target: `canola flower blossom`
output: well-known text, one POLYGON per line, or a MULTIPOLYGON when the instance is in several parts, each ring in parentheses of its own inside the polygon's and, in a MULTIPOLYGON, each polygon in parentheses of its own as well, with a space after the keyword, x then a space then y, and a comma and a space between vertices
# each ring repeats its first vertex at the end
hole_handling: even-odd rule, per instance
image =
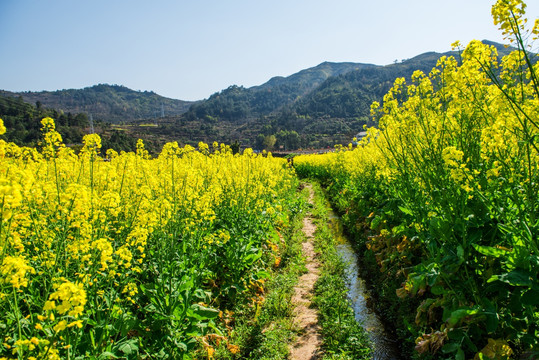
POLYGON ((28 265, 23 256, 6 256, 0 266, 0 273, 2 277, 1 283, 5 284, 10 285, 15 289, 19 289, 22 287, 28 287, 28 275, 35 274, 35 269, 28 265))
MULTIPOLYGON (((0 317, 0 359, 20 358, 51 359, 104 356, 107 352, 123 358, 127 352, 158 355, 164 348, 171 357, 178 358, 197 350, 197 338, 213 332, 221 333, 216 324, 220 304, 230 304, 238 293, 252 291, 266 269, 273 267, 275 256, 276 228, 286 226, 289 205, 295 202, 296 176, 283 159, 256 155, 248 149, 241 155, 233 155, 230 147, 223 144, 179 147, 177 143, 166 144, 157 158, 152 158, 139 139, 135 153, 107 151, 107 162, 101 156, 101 140, 98 134, 85 135, 82 149, 78 155, 64 145, 52 119, 46 117, 42 122, 43 139, 38 150, 21 148, 0 139, 0 313, 10 315, 0 317)), ((0 132, 6 132, 0 121, 0 132)))
POLYGON ((61 315, 65 314, 77 318, 83 313, 84 307, 87 301, 86 297, 86 293, 82 285, 83 284, 74 284, 68 281, 63 282, 60 286, 56 286, 56 291, 50 295, 49 300, 45 303, 44 310, 55 310, 61 315), (60 303, 56 306, 56 301, 60 303))
POLYGON ((530 27, 525 16, 526 4, 519 0, 498 0, 492 8, 494 22, 515 49, 501 60, 495 47, 473 40, 463 49, 457 41, 454 46, 461 54, 457 57, 441 57, 430 73, 415 72, 409 79, 398 78, 382 103, 373 103, 370 111, 379 124, 354 149, 342 148, 336 153, 295 157, 294 161, 298 175, 318 178, 324 183, 352 233, 357 234, 359 244, 377 264, 382 274, 383 292, 396 294, 397 327, 410 330, 410 338, 406 339, 418 353, 437 357, 507 359, 519 352, 531 358, 537 357, 539 312, 537 307, 539 260, 538 232, 539 188, 539 64, 537 54, 531 52, 539 32, 538 19, 530 27), (391 283, 401 283, 400 287, 390 288, 391 283))

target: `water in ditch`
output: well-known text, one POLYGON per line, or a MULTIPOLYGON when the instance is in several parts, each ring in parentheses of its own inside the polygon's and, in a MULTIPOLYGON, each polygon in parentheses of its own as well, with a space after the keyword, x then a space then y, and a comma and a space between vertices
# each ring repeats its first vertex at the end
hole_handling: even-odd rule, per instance
POLYGON ((360 276, 357 255, 348 240, 343 234, 340 218, 336 214, 331 214, 330 218, 331 222, 331 226, 338 240, 337 250, 341 258, 346 265, 346 274, 348 282, 348 296, 352 304, 356 320, 358 321, 367 332, 374 346, 373 360, 401 360, 399 353, 397 344, 387 333, 383 324, 378 316, 371 307, 367 304, 368 293, 365 281, 360 276))

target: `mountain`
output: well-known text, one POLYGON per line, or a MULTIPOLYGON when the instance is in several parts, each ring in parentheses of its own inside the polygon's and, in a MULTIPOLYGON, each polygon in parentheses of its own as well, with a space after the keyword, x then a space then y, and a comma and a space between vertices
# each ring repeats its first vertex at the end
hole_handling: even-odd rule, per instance
POLYGON ((297 88, 299 92, 305 92, 317 86, 330 77, 339 75, 365 67, 373 66, 375 65, 349 62, 338 63, 330 62, 323 62, 317 66, 300 71, 287 77, 277 76, 272 78, 267 82, 259 86, 252 87, 253 90, 265 90, 275 88, 282 86, 288 86, 297 88))
MULTIPOLYGON (((234 85, 212 95, 208 99, 196 102, 189 102, 164 98, 152 92, 134 91, 122 86, 112 85, 100 85, 78 90, 64 90, 52 92, 30 92, 18 93, 0 92, 0 96, 19 97, 30 103, 66 112, 91 114, 94 119, 114 123, 123 122, 122 126, 111 126, 108 131, 118 137, 120 133, 135 138, 139 137, 152 142, 157 150, 165 141, 177 141, 196 145, 199 141, 231 143, 235 141, 256 149, 269 148, 296 149, 300 147, 325 147, 340 143, 348 143, 353 136, 360 132, 365 124, 374 125, 370 119, 369 110, 373 101, 381 101, 398 76, 409 79, 416 69, 428 74, 441 56, 459 56, 457 52, 436 53, 428 52, 406 60, 385 66, 349 62, 343 63, 325 62, 286 77, 273 77, 264 84, 248 88, 234 85), (160 115, 163 106, 165 117, 160 115)), ((506 55, 513 49, 485 40, 486 44, 495 46, 500 56, 506 55)))
MULTIPOLYGON (((314 90, 294 104, 290 109, 298 114, 312 117, 351 118, 369 115, 370 105, 373 101, 379 101, 391 87, 397 77, 404 77, 409 78, 415 70, 420 70, 428 74, 442 54, 432 52, 423 54, 401 62, 385 66, 371 66, 329 78, 314 90)), ((453 53, 446 53, 442 55, 453 55, 453 53)))
MULTIPOLYGON (((397 77, 404 77, 409 79, 415 70, 421 70, 428 74, 442 55, 453 55, 450 53, 442 54, 431 52, 397 63, 385 66, 365 65, 351 71, 329 77, 314 89, 295 101, 266 116, 263 131, 267 134, 289 134, 294 132, 301 135, 300 146, 320 148, 330 146, 339 143, 348 143, 356 134, 360 132, 365 124, 370 124, 370 106, 373 101, 381 102, 384 95, 392 86, 397 77)), ((277 141, 278 147, 291 148, 292 144, 286 141, 286 136, 281 136, 285 141, 277 141)), ((264 143, 259 136, 256 146, 260 146, 264 143)))
POLYGON ((421 70, 428 74, 442 55, 453 55, 457 53, 441 53, 429 52, 401 62, 385 66, 356 63, 334 63, 326 62, 286 77, 276 77, 261 85, 249 88, 233 86, 214 94, 207 99, 191 106, 176 125, 176 129, 169 129, 169 133, 176 131, 177 136, 186 136, 193 140, 196 132, 197 140, 206 141, 210 140, 225 141, 240 140, 246 145, 261 149, 273 135, 278 147, 289 148, 297 146, 322 147, 331 146, 336 143, 347 142, 369 122, 370 106, 374 100, 381 102, 383 96, 391 87, 397 77, 410 78, 414 70, 421 70), (185 129, 192 129, 189 134, 185 133, 185 129))
MULTIPOLYGON (((112 128, 111 124, 96 121, 95 126, 90 124, 88 117, 85 113, 68 113, 24 102, 23 97, 0 96, 0 117, 3 121, 6 128, 5 134, 0 135, 0 140, 16 143, 20 146, 26 146, 37 147, 42 139, 42 127, 41 120, 45 117, 52 117, 55 121, 56 129, 61 135, 63 143, 76 150, 81 149, 83 136, 94 131, 101 136, 103 153, 110 148, 120 151, 135 151, 136 139, 130 133, 118 131, 112 128)), ((156 150, 152 143, 148 143, 152 150, 156 150)))
POLYGON ((208 99, 192 106, 185 116, 190 120, 203 119, 214 119, 232 121, 243 118, 251 118, 269 114, 278 109, 293 102, 313 90, 328 78, 373 65, 354 63, 337 63, 325 62, 315 67, 303 70, 287 77, 274 77, 264 84, 248 88, 234 85, 220 92, 214 94, 208 99))
POLYGON ((163 97, 153 92, 143 91, 135 91, 123 86, 115 85, 100 84, 82 89, 73 89, 53 91, 29 92, 16 92, 0 91, 0 95, 14 97, 21 96, 25 102, 33 104, 38 103, 44 107, 56 109, 68 113, 84 113, 91 114, 94 119, 112 123, 129 121, 140 119, 160 117, 162 112, 167 116, 183 114, 194 102, 178 100, 163 97))
MULTIPOLYGON (((309 133, 309 128, 301 127, 302 119, 306 117, 311 119, 309 126, 311 127, 316 123, 316 119, 345 119, 345 122, 351 125, 350 132, 357 131, 358 127, 368 120, 371 105, 373 101, 381 102, 382 98, 389 91, 397 77, 404 77, 409 80, 414 71, 419 70, 428 75, 442 56, 452 56, 459 59, 459 54, 456 50, 444 53, 428 52, 400 62, 384 66, 364 66, 358 69, 328 78, 315 89, 284 110, 286 114, 289 127, 295 125, 294 130, 309 133), (296 119, 292 118, 290 114, 295 115, 296 119)), ((510 53, 513 49, 491 41, 483 40, 484 44, 496 46, 499 56, 504 56, 510 53)), ((281 122, 284 115, 281 113, 281 122)))

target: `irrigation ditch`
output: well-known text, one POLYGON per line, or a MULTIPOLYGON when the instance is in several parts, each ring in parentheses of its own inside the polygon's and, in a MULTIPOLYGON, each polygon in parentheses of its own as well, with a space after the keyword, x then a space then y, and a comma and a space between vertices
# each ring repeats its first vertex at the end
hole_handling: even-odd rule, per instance
POLYGON ((340 257, 345 264, 345 272, 347 280, 348 296, 353 309, 355 318, 366 331, 373 345, 373 360, 402 360, 397 342, 386 328, 380 317, 374 309, 371 302, 368 288, 365 281, 360 274, 358 256, 352 245, 344 233, 342 224, 339 216, 330 209, 329 217, 330 221, 329 225, 332 230, 337 241, 336 249, 340 257))

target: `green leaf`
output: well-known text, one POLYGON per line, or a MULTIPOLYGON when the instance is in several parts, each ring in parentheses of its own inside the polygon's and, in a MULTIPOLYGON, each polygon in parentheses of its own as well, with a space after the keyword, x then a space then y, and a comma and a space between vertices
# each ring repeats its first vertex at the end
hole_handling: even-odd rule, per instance
POLYGON ((493 333, 497 328, 499 321, 498 314, 489 312, 490 313, 485 313, 486 317, 486 329, 488 333, 493 333))
POLYGON ((450 340, 454 340, 459 343, 461 343, 463 338, 465 337, 465 332, 461 329, 456 328, 448 333, 448 337, 450 340))
POLYGON ((119 346, 118 349, 126 355, 128 355, 128 356, 138 352, 138 347, 135 342, 131 341, 129 341, 119 346))
POLYGON ((413 211, 405 207, 399 206, 398 207, 403 213, 408 215, 413 216, 413 211))
POLYGON ((392 234, 397 236, 405 232, 407 228, 406 227, 406 226, 402 224, 397 226, 396 226, 392 228, 392 234))
POLYGON ((255 262, 260 258, 262 254, 260 253, 252 253, 248 255, 243 259, 243 263, 247 265, 251 265, 255 262))
POLYGON ((200 289, 196 289, 193 293, 193 297, 196 297, 197 299, 204 300, 208 298, 208 296, 204 290, 200 289))
POLYGON ((445 293, 446 291, 444 287, 440 285, 436 285, 431 288, 431 293, 435 295, 441 295, 445 293))
POLYGON ((513 286, 520 286, 530 287, 534 284, 531 279, 530 273, 525 271, 519 270, 515 270, 510 272, 499 275, 494 275, 489 279, 487 281, 488 283, 498 280, 513 286))
POLYGON ((372 220, 370 225, 371 229, 375 230, 382 221, 382 219, 381 217, 377 215, 372 220))
POLYGON ((457 255, 460 261, 464 260, 464 250, 462 246, 460 244, 457 248, 457 255))
POLYGON ((255 278, 258 279, 269 279, 271 276, 269 272, 264 270, 260 270, 255 274, 255 278))
POLYGON ((444 345, 442 349, 442 352, 447 354, 448 353, 452 353, 458 351, 458 350, 460 347, 459 343, 452 342, 444 345))
POLYGON ((476 309, 460 309, 452 312, 450 316, 447 320, 450 326, 455 326, 459 321, 467 316, 469 316, 476 315, 479 311, 476 309))
POLYGON ((530 289, 524 293, 521 299, 523 305, 539 305, 539 291, 530 289))
POLYGON ((459 348, 455 357, 456 360, 465 360, 465 356, 464 351, 460 348, 459 348))
POLYGON ((491 256, 496 258, 507 255, 508 251, 507 250, 499 249, 494 247, 478 245, 479 244, 472 244, 475 250, 482 254, 487 256, 491 256))
POLYGON ((271 238, 273 243, 278 243, 280 241, 279 234, 275 230, 273 231, 269 234, 271 238))
POLYGON ((201 305, 196 304, 192 304, 191 308, 195 317, 199 319, 200 320, 205 320, 212 319, 216 318, 219 314, 219 310, 214 309, 206 307, 201 305))
POLYGON ((104 352, 98 356, 98 359, 118 359, 118 356, 110 352, 106 351, 107 352, 104 352))

